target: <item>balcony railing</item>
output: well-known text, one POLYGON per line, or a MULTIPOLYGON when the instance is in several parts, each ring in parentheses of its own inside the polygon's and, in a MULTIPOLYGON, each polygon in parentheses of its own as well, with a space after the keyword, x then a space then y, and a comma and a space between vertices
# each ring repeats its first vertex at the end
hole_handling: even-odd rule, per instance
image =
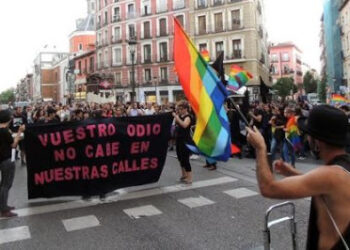
POLYGON ((113 23, 121 21, 121 16, 119 15, 115 15, 112 17, 112 21, 113 23))
POLYGON ((228 0, 229 3, 235 3, 244 1, 246 0, 228 0))
POLYGON ((127 15, 127 19, 132 19, 137 17, 137 13, 135 11, 133 12, 128 12, 127 15))
POLYGON ((208 26, 207 24, 205 29, 197 29, 195 35, 203 35, 219 33, 228 31, 232 31, 245 29, 246 28, 242 25, 233 25, 230 23, 224 23, 224 25, 211 25, 210 23, 208 26))
POLYGON ((145 64, 149 64, 153 62, 152 61, 151 58, 145 58, 144 61, 145 64))
POLYGON ((144 33, 142 39, 151 39, 152 37, 150 33, 144 33))
POLYGON ((159 62, 167 62, 168 61, 168 57, 169 56, 165 55, 161 57, 160 56, 159 62))
POLYGON ((111 42, 113 44, 120 43, 124 42, 123 41, 121 37, 113 37, 112 35, 111 42))
POLYGON ((158 37, 162 37, 170 35, 167 33, 169 32, 164 31, 160 31, 158 35, 158 37))
POLYGON ((232 54, 232 59, 242 59, 242 51, 240 50, 234 50, 232 54))
POLYGON ((195 8, 198 9, 204 9, 208 7, 208 4, 206 3, 198 3, 197 7, 195 8))
POLYGON ((214 0, 213 5, 213 6, 217 6, 225 4, 224 3, 224 1, 222 0, 214 0))

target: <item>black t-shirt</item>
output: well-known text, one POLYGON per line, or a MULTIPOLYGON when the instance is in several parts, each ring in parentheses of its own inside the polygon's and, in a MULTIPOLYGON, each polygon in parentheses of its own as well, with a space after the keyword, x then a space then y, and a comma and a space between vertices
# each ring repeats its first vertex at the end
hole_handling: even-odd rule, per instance
POLYGON ((10 125, 10 130, 15 133, 17 133, 20 126, 27 123, 27 119, 21 114, 17 115, 19 114, 14 114, 13 117, 13 119, 10 125))
MULTIPOLYGON (((180 140, 189 141, 190 137, 191 139, 190 130, 190 126, 189 126, 186 128, 181 127, 179 124, 176 124, 176 139, 180 140)), ((184 116, 180 116, 180 118, 183 122, 188 116, 191 120, 192 123, 192 119, 190 115, 186 115, 184 116)))
POLYGON ((11 151, 12 147, 11 146, 13 143, 13 139, 11 134, 7 128, 0 128, 0 162, 2 162, 6 160, 11 158, 11 151))

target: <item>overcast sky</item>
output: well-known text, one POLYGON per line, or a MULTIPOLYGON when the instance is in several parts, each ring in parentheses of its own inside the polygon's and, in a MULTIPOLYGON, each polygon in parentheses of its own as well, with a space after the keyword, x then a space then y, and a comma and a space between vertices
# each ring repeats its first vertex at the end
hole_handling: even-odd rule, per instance
MULTIPOLYGON (((51 45, 55 45, 63 51, 68 51, 68 35, 75 29, 75 19, 86 16, 86 0, 37 0, 31 1, 27 0, 3 1, 0 10, 0 20, 2 35, 0 42, 0 47, 2 50, 0 61, 0 71, 1 75, 0 92, 16 84, 27 72, 31 72, 33 61, 36 55, 46 44, 51 45)), ((304 61, 318 70, 320 65, 319 58, 320 54, 319 47, 319 41, 320 19, 322 11, 322 1, 318 0, 265 0, 266 25, 269 35, 269 41, 274 42, 293 41, 304 53, 304 61)))

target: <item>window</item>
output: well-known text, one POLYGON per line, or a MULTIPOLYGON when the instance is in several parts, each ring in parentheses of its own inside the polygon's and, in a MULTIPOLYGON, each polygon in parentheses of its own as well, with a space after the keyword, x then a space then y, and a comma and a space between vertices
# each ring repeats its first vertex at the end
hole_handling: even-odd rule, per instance
POLYGON ((207 50, 207 44, 205 43, 201 43, 203 44, 199 44, 199 50, 200 52, 204 50, 207 50))
POLYGON ((160 12, 166 12, 167 10, 167 0, 157 0, 157 10, 158 14, 160 12))
POLYGON ((122 52, 121 48, 115 48, 114 51, 114 61, 113 59, 114 64, 121 64, 122 62, 122 52))
POLYGON ((197 4, 198 8, 205 8, 207 5, 206 0, 197 0, 197 4))
POLYGON ((149 44, 145 45, 144 44, 143 50, 144 48, 144 63, 150 63, 151 61, 151 45, 149 44))
POLYGON ((241 41, 240 39, 235 39, 237 40, 232 40, 233 55, 232 56, 233 59, 237 59, 242 58, 241 41))
POLYGON ((213 2, 214 6, 223 4, 223 0, 213 0, 213 2))
POLYGON ((145 21, 143 25, 144 27, 144 31, 143 38, 144 38, 146 39, 151 38, 150 22, 148 20, 146 23, 145 21))
POLYGON ((145 69, 144 72, 145 82, 149 83, 150 82, 152 81, 151 70, 152 69, 145 69))
POLYGON ((167 28, 166 19, 164 18, 160 19, 159 20, 159 35, 162 36, 167 36, 167 28))
POLYGON ((184 27, 184 15, 180 15, 176 16, 176 18, 183 27, 184 27))
POLYGON ((82 49, 83 51, 83 46, 80 42, 79 47, 80 52, 82 49))
POLYGON ((106 25, 108 22, 108 13, 106 10, 104 13, 104 24, 106 25))
POLYGON ((278 55, 276 54, 272 54, 271 57, 271 62, 278 62, 278 55))
POLYGON ((135 25, 133 24, 131 24, 128 26, 129 30, 129 39, 135 39, 136 38, 135 25))
POLYGON ((104 0, 104 6, 107 6, 108 4, 108 0, 104 0))
POLYGON ((84 70, 83 71, 85 75, 87 73, 88 65, 87 59, 85 59, 84 62, 84 70))
POLYGON ((128 4, 128 18, 132 18, 136 17, 135 12, 134 4, 128 4))
POLYGON ((178 9, 185 8, 185 1, 183 0, 173 0, 173 7, 175 10, 178 9))
POLYGON ((115 75, 115 85, 121 85, 121 72, 116 72, 115 75))
POLYGON ((218 14, 214 14, 215 26, 215 32, 222 32, 223 30, 223 17, 222 13, 216 13, 218 14))
POLYGON ((273 65, 271 65, 270 72, 271 74, 276 75, 278 74, 278 70, 277 67, 276 67, 273 65))
POLYGON ((232 30, 239 29, 241 25, 240 16, 240 10, 235 10, 231 11, 232 25, 232 29, 234 29, 232 30))
POLYGON ((163 82, 167 82, 168 80, 168 76, 167 67, 161 67, 160 70, 161 75, 160 78, 161 76, 161 81, 163 82))
POLYGON ((120 9, 119 7, 115 7, 114 10, 114 12, 113 21, 116 22, 121 20, 120 9))
POLYGON ((98 60, 97 64, 99 65, 97 65, 98 69, 100 69, 102 64, 102 53, 99 53, 98 56, 98 60))
POLYGON ((159 49, 160 61, 162 62, 166 62, 168 60, 167 53, 167 43, 165 42, 161 42, 159 45, 159 49))
POLYGON ((224 45, 222 41, 220 42, 216 42, 215 45, 216 57, 217 57, 222 53, 220 52, 224 51, 224 45))
POLYGON ((120 27, 115 27, 114 30, 114 42, 120 41, 121 39, 121 31, 120 27))
POLYGON ((105 50, 104 55, 104 67, 108 67, 109 63, 108 65, 108 50, 105 50))
POLYGON ((82 73, 82 66, 81 61, 78 61, 78 67, 79 73, 77 74, 81 75, 82 73))
POLYGON ((287 62, 285 61, 289 61, 289 54, 287 53, 282 53, 282 61, 287 62))
POLYGON ((107 44, 108 38, 108 30, 105 30, 104 33, 104 44, 107 44))
POLYGON ((289 65, 284 65, 283 68, 283 72, 284 74, 288 74, 291 73, 290 70, 289 65))
POLYGON ((95 64, 94 59, 94 57, 90 57, 89 61, 90 59, 90 67, 89 68, 90 72, 94 72, 95 67, 94 62, 95 64))
POLYGON ((207 33, 206 32, 206 16, 199 16, 198 19, 198 30, 200 35, 203 34, 207 33))
POLYGON ((142 15, 146 16, 151 14, 151 9, 150 0, 143 0, 142 3, 142 15))

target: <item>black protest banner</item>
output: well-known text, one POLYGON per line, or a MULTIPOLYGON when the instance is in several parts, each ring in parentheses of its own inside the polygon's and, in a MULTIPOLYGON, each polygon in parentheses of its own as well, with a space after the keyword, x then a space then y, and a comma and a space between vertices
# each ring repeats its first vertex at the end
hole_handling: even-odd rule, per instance
POLYGON ((89 119, 84 121, 58 124, 28 125, 25 132, 25 148, 27 155, 28 183, 28 199, 43 197, 47 198, 60 196, 93 195, 103 194, 120 188, 158 182, 165 162, 171 125, 173 119, 170 113, 154 116, 129 117, 101 119, 89 119))

